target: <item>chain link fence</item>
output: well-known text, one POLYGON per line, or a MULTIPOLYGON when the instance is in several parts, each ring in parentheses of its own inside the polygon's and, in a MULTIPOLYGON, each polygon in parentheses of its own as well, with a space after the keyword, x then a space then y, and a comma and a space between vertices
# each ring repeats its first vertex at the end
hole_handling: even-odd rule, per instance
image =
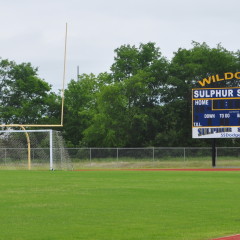
MULTIPOLYGON (((68 148, 67 150, 72 163, 73 169, 92 168, 208 168, 212 167, 212 148, 176 147, 177 148, 169 147, 156 147, 152 148, 68 148)), ((216 167, 240 167, 240 148, 220 148, 216 148, 216 167)))
MULTIPOLYGON (((153 148, 71 148, 57 149, 59 161, 64 157, 60 155, 68 153, 68 157, 71 163, 71 169, 80 169, 97 168, 101 169, 124 168, 212 168, 212 148, 176 147, 177 148, 169 147, 155 147, 153 148)), ((226 148, 222 147, 216 147, 216 167, 240 167, 240 147, 230 147, 226 148)), ((12 154, 15 154, 15 149, 11 148, 0 148, 0 165, 7 165, 11 158, 12 154)), ((31 150, 31 158, 33 163, 37 162, 39 165, 43 162, 46 168, 46 161, 41 160, 41 156, 44 151, 49 153, 49 149, 33 148, 31 150)), ((23 148, 17 150, 19 158, 27 164, 27 149, 23 148)), ((14 161, 10 164, 14 165, 14 161)))

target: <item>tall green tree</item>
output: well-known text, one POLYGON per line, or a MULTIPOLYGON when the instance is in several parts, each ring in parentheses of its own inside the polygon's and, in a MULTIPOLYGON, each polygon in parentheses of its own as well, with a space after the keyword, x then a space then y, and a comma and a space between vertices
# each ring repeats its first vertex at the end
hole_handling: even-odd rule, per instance
POLYGON ((95 113, 96 103, 96 95, 99 91, 100 86, 104 85, 104 81, 109 81, 108 75, 102 73, 98 78, 93 74, 83 74, 79 76, 77 81, 71 80, 65 92, 65 114, 64 133, 65 137, 70 145, 75 146, 87 146, 83 140, 83 132, 90 126, 95 113))
POLYGON ((97 95, 96 104, 96 113, 90 127, 84 131, 84 140, 94 146, 119 146, 136 147, 149 145, 153 144, 153 140, 159 131, 161 131, 161 113, 161 95, 162 87, 166 84, 168 71, 168 62, 161 54, 160 50, 156 47, 154 43, 142 44, 138 47, 127 45, 122 46, 115 50, 116 55, 115 60, 111 68, 111 74, 112 81, 104 86, 100 87, 100 91, 97 95))
POLYGON ((94 111, 89 127, 83 131, 84 136, 83 140, 88 146, 109 147, 122 147, 126 146, 127 142, 126 133, 127 132, 126 125, 126 119, 127 117, 126 113, 127 99, 125 95, 125 90, 122 83, 116 83, 114 84, 102 86, 99 92, 96 97, 96 105, 94 111))
POLYGON ((57 95, 51 92, 51 86, 46 82, 38 77, 37 72, 38 69, 33 67, 30 63, 25 63, 17 64, 13 61, 11 61, 4 59, 0 59, 0 89, 1 87, 0 96, 0 118, 1 123, 8 124, 21 124, 50 123, 54 123, 57 116, 58 110, 56 110, 56 106, 58 106, 58 99, 57 95))

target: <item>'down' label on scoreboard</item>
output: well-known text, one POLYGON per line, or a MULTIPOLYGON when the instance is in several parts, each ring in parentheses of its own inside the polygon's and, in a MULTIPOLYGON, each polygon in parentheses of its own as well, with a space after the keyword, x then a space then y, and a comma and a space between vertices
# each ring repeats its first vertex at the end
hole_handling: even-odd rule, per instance
POLYGON ((240 136, 240 88, 225 88, 223 89, 220 88, 216 89, 193 89, 192 96, 192 132, 193 138, 239 138, 240 136))

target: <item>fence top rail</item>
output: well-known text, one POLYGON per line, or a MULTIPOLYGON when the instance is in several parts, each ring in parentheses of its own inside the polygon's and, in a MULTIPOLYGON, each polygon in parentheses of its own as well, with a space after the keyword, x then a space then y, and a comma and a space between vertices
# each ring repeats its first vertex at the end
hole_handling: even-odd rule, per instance
POLYGON ((240 147, 217 147, 215 148, 222 149, 240 149, 240 147))
MULTIPOLYGON (((209 147, 163 147, 145 148, 71 148, 53 147, 53 149, 58 149, 75 150, 185 150, 210 150, 213 148, 209 147)), ((240 149, 240 147, 215 147, 218 149, 240 149)), ((0 145, 0 149, 27 149, 27 147, 13 148, 5 147, 1 147, 0 145)), ((49 147, 40 147, 36 148, 32 147, 31 149, 49 149, 49 147)))
MULTIPOLYGON (((94 147, 88 147, 90 148, 86 147, 80 147, 82 148, 75 147, 77 148, 65 148, 69 150, 73 149, 72 150, 76 149, 81 150, 92 150, 90 149, 95 150, 157 150, 161 149, 162 150, 167 149, 165 150, 178 149, 178 150, 185 149, 213 149, 210 147, 149 147, 143 148, 145 147, 139 148, 120 148, 122 147, 116 148, 112 148, 108 147, 110 148, 103 147, 105 148, 98 147, 100 148, 94 147)), ((222 148, 226 148, 228 147, 224 147, 222 148)), ((240 147, 236 147, 236 148, 240 148, 240 147)))

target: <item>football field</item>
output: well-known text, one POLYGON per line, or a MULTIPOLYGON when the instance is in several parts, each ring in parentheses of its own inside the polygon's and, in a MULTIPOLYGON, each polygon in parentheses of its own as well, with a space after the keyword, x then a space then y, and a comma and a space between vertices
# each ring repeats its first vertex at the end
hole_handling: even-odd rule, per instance
POLYGON ((74 239, 93 240, 205 240, 240 233, 240 171, 218 171, 214 172, 206 171, 78 171, 0 171, 0 240, 69 240, 74 239))

